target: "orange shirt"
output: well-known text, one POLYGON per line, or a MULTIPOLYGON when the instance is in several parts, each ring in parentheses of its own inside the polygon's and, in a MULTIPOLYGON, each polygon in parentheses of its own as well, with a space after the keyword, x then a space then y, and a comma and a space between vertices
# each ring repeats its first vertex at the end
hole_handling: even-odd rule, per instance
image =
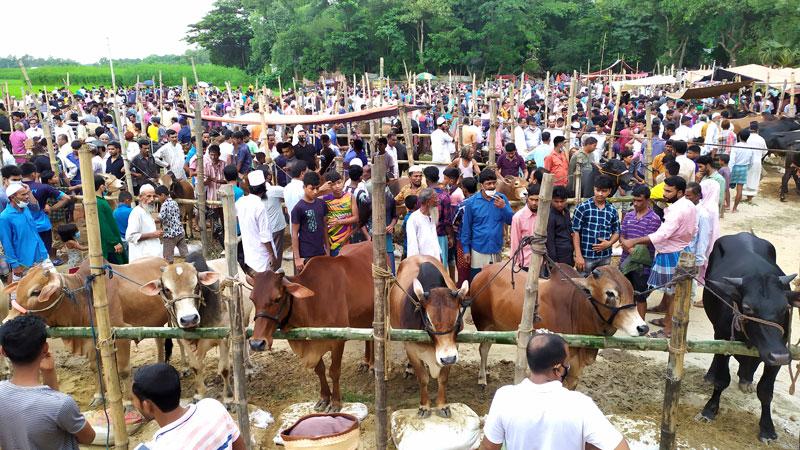
POLYGON ((544 164, 544 168, 554 176, 554 185, 566 186, 568 181, 568 160, 565 152, 558 152, 554 149, 550 154, 545 157, 544 164))

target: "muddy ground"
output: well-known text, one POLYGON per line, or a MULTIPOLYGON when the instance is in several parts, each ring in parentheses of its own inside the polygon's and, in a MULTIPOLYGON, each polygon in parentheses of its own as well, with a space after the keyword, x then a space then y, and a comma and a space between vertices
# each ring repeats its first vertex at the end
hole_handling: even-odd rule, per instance
MULTIPOLYGON (((595 364, 584 371, 578 390, 592 397, 637 449, 658 448, 667 353, 609 350, 602 350, 595 364)), ((743 394, 736 386, 736 361, 731 362, 732 387, 724 392, 719 417, 713 423, 699 423, 692 420, 709 398, 712 388, 702 380, 712 355, 686 354, 686 375, 682 384, 678 429, 679 447, 696 449, 745 449, 762 447, 757 439, 760 405, 755 394, 743 394)), ((780 266, 788 273, 796 273, 800 262, 797 243, 800 197, 792 193, 787 204, 777 201, 779 175, 775 166, 766 165, 767 174, 761 194, 750 204, 744 203, 737 214, 728 213, 722 221, 723 234, 752 230, 775 245, 780 266)), ((277 341, 272 352, 257 354, 252 358, 256 369, 248 385, 249 402, 277 416, 292 403, 316 400, 317 378, 312 372, 301 369, 285 342, 277 341)), ((498 387, 512 382, 515 350, 512 346, 493 345, 489 361, 489 384, 484 392, 477 385, 478 361, 478 345, 461 345, 459 364, 451 370, 448 400, 468 404, 481 416, 487 413, 493 395, 498 387)), ((344 400, 367 403, 371 413, 362 426, 362 448, 374 448, 374 417, 372 413, 374 387, 372 375, 356 372, 363 350, 362 343, 350 342, 346 347, 341 383, 344 400)), ((788 369, 779 373, 773 404, 773 415, 779 438, 772 448, 797 449, 800 430, 800 398, 788 394, 788 369)), ((61 389, 73 395, 83 409, 87 408, 96 384, 86 361, 61 351, 57 352, 61 389)), ((395 342, 390 351, 395 364, 388 385, 389 409, 416 408, 419 399, 416 379, 403 377, 399 361, 404 360, 401 345, 395 342)), ((702 309, 692 308, 689 339, 712 339, 712 328, 702 309)), ((152 341, 139 344, 133 359, 134 367, 156 360, 152 341)), ((206 358, 210 395, 219 395, 222 385, 213 374, 216 364, 216 351, 212 351, 206 358)), ((274 424, 264 432, 259 432, 259 448, 276 448, 271 442, 278 426, 274 424)), ((132 438, 133 443, 150 437, 154 428, 152 424, 132 438)), ((184 397, 192 397, 193 378, 189 376, 184 379, 184 397)), ((796 312, 793 329, 800 330, 800 321, 796 312)), ((655 294, 650 302, 658 302, 655 294)))

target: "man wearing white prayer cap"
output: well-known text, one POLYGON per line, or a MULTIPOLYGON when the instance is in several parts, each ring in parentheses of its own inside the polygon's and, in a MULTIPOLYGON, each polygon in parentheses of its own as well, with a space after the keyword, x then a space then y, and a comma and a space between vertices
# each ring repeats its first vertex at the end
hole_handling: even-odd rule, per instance
POLYGON ((423 170, 421 165, 412 165, 408 171, 409 184, 402 187, 400 191, 395 197, 395 201, 400 204, 404 203, 406 197, 410 195, 418 195, 419 191, 423 188, 423 170))
POLYGON ((244 263, 252 270, 258 272, 264 272, 268 270, 277 270, 280 266, 280 259, 275 250, 268 215, 263 200, 266 196, 266 181, 262 170, 255 170, 248 173, 249 194, 242 197, 236 201, 235 205, 241 236, 240 252, 244 257, 244 263))

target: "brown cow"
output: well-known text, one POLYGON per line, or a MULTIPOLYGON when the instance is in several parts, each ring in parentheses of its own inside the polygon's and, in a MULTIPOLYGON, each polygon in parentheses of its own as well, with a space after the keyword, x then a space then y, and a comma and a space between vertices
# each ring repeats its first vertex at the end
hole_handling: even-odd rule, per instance
MULTIPOLYGON (((300 274, 287 277, 282 270, 257 273, 247 281, 253 286, 251 297, 256 309, 253 337, 250 342, 251 349, 255 351, 271 350, 274 330, 288 330, 301 327, 371 327, 373 319, 373 282, 371 265, 372 245, 370 241, 346 246, 337 257, 321 256, 311 259, 300 274)), ((341 394, 339 384, 342 356, 345 342, 338 340, 289 340, 289 345, 305 367, 314 370, 320 381, 320 399, 315 406, 315 410, 337 411, 341 409, 341 394), (326 369, 322 356, 329 352, 333 355, 329 372, 332 382, 332 392, 326 378, 326 369)))
MULTIPOLYGON (((10 316, 28 313, 35 314, 43 318, 50 327, 87 327, 93 324, 94 316, 90 307, 92 299, 84 285, 90 273, 89 264, 87 259, 74 274, 64 274, 51 270, 45 270, 38 266, 31 268, 22 280, 11 284, 5 289, 6 293, 16 292, 16 300, 10 316)), ((163 326, 168 320, 168 312, 160 295, 145 295, 139 292, 139 283, 159 277, 161 273, 161 267, 167 264, 164 259, 156 257, 142 258, 128 265, 111 265, 113 270, 136 282, 131 282, 120 276, 115 276, 105 281, 111 325, 116 327, 127 326, 143 326, 152 327, 163 326)), ((63 338, 64 345, 73 352, 89 358, 94 369, 96 355, 94 342, 90 339, 71 339, 63 338)), ((116 340, 118 369, 122 380, 126 380, 130 373, 130 340, 116 340)), ((163 360, 161 340, 158 340, 159 360, 163 360)), ((92 405, 99 404, 100 395, 98 390, 92 405)))
MULTIPOLYGON (((229 327, 230 323, 229 313, 218 283, 225 267, 225 258, 206 262, 200 251, 189 254, 185 262, 176 263, 163 267, 160 277, 149 282, 140 288, 141 292, 147 295, 164 295, 171 306, 170 314, 180 322, 182 328, 207 327, 229 327), (197 320, 193 320, 192 314, 196 315, 197 320)), ((199 340, 178 340, 187 355, 189 364, 195 375, 195 400, 205 398, 207 390, 205 383, 204 359, 208 351, 214 347, 219 345, 218 374, 223 382, 223 401, 229 400, 232 396, 230 377, 232 373, 229 357, 229 344, 227 339, 203 339, 199 340)), ((250 308, 245 308, 243 314, 245 327, 249 319, 250 308)), ((250 295, 249 288, 243 294, 250 295)), ((242 271, 240 281, 244 276, 242 271)))
POLYGON ((497 192, 505 195, 509 201, 516 201, 523 200, 527 194, 527 189, 528 183, 525 179, 517 177, 498 177, 496 186, 497 192))
MULTIPOLYGON (((648 327, 636 311, 631 284, 616 267, 604 266, 596 269, 586 278, 580 276, 573 268, 559 263, 560 270, 579 285, 579 289, 554 268, 550 279, 539 281, 538 311, 542 320, 533 325, 537 328, 543 328, 560 333, 611 336, 620 328, 632 336, 641 336, 648 332, 648 327)), ((526 273, 514 275, 514 288, 511 284, 512 273, 509 265, 492 264, 485 267, 473 280, 472 290, 476 295, 471 310, 475 327, 481 331, 517 331, 521 318, 526 278, 526 273)), ((574 389, 583 368, 595 361, 597 349, 570 348, 570 371, 565 383, 566 388, 574 389)), ((491 344, 483 342, 480 346, 481 361, 478 385, 486 386, 486 363, 491 344)))
POLYGON ((463 315, 470 301, 466 296, 470 286, 466 280, 458 290, 438 259, 422 254, 405 259, 399 266, 397 276, 397 284, 393 285, 390 294, 390 318, 392 327, 398 329, 414 329, 425 330, 431 338, 432 343, 412 342, 404 342, 407 355, 416 375, 420 388, 420 407, 417 415, 424 418, 430 416, 430 401, 428 391, 429 375, 438 381, 438 390, 436 404, 438 416, 450 418, 450 410, 446 402, 446 391, 450 367, 458 361, 458 352, 456 337, 463 327, 463 315))

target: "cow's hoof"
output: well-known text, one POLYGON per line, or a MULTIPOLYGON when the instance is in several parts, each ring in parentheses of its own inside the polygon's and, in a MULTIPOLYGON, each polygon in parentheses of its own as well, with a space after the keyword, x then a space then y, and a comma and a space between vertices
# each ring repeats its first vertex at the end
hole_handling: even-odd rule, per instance
POLYGON ((707 423, 711 422, 714 418, 714 416, 703 411, 703 412, 697 414, 693 419, 697 422, 703 423, 707 423))
POLYGON ((740 382, 739 381, 738 386, 741 392, 748 394, 751 394, 755 392, 755 390, 754 386, 752 382, 740 382))
POLYGON ((777 433, 773 430, 771 431, 761 431, 759 434, 759 439, 762 443, 769 444, 776 441, 777 439, 777 433))
POLYGON ((436 410, 436 414, 440 417, 444 418, 448 418, 448 419, 452 417, 451 411, 449 406, 445 406, 436 410))
POLYGON ((89 405, 89 408, 94 408, 98 407, 103 406, 104 402, 103 398, 98 394, 95 394, 92 400, 89 405))
POLYGON ((187 378, 193 374, 193 371, 190 369, 185 369, 180 373, 182 379, 183 378, 187 378))
POLYGON ((414 376, 414 372, 412 371, 406 370, 403 375, 403 378, 406 379, 410 378, 410 377, 414 376))
POLYGON ((341 404, 335 404, 331 403, 326 409, 325 412, 328 413, 333 413, 340 412, 342 408, 341 404))
POLYGON ((417 416, 420 418, 424 419, 430 417, 431 413, 431 412, 430 408, 426 407, 420 407, 418 410, 417 416))
POLYGON ((320 399, 314 406, 314 410, 317 412, 321 412, 326 411, 330 404, 330 400, 326 399, 320 399))
POLYGON ((363 374, 369 372, 370 368, 369 364, 363 361, 358 364, 357 369, 357 373, 363 374))

